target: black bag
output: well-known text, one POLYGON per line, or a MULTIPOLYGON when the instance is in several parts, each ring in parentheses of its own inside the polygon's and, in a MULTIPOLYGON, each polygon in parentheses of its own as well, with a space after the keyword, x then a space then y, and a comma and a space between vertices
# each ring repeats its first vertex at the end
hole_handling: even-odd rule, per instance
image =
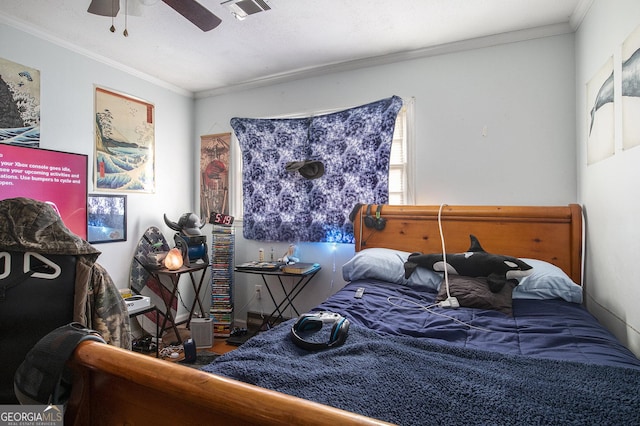
POLYGON ((71 371, 66 367, 66 363, 79 343, 86 340, 91 340, 105 343, 98 333, 74 322, 56 329, 42 338, 27 354, 25 359, 16 371, 13 383, 16 396, 20 403, 24 405, 36 405, 41 404, 64 405, 68 400, 71 392, 72 378, 71 371))

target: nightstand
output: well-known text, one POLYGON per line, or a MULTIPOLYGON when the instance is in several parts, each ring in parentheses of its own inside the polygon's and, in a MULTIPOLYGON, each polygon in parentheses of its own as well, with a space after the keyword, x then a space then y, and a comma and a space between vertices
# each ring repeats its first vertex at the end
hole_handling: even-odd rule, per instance
POLYGON ((260 328, 266 325, 270 328, 275 324, 285 319, 283 315, 287 308, 291 307, 298 317, 300 314, 293 303, 296 298, 322 268, 319 264, 311 269, 301 273, 286 273, 281 270, 264 270, 249 268, 242 268, 236 267, 235 271, 241 273, 260 275, 275 307, 273 311, 264 321, 260 328), (278 282, 284 294, 283 300, 277 301, 270 286, 278 282), (296 280, 288 292, 283 280, 283 277, 294 277, 296 280))
POLYGON ((182 339, 178 330, 176 321, 171 312, 171 307, 177 298, 178 287, 179 279, 182 274, 188 274, 195 293, 195 298, 192 305, 186 322, 188 328, 197 305, 199 305, 200 313, 204 313, 202 302, 200 300, 200 291, 203 284, 206 273, 209 263, 194 263, 188 266, 184 265, 176 270, 169 270, 166 268, 150 268, 141 264, 150 275, 159 283, 160 295, 165 305, 165 310, 161 311, 164 317, 160 330, 163 334, 170 326, 175 333, 178 343, 182 343, 182 339), (197 272, 201 274, 198 282, 193 274, 197 272), (167 285, 166 281, 170 281, 170 285, 167 285), (167 277, 164 280, 160 277, 167 277))

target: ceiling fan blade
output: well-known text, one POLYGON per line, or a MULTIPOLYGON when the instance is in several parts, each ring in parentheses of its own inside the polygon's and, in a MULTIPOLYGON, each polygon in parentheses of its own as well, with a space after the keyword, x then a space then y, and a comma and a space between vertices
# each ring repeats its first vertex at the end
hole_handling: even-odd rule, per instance
POLYGON ((102 16, 114 17, 118 14, 120 7, 120 0, 92 0, 89 6, 87 11, 90 13, 102 16))
POLYGON ((206 8, 194 0, 164 0, 162 1, 168 5, 203 31, 208 31, 214 29, 223 21, 206 8))

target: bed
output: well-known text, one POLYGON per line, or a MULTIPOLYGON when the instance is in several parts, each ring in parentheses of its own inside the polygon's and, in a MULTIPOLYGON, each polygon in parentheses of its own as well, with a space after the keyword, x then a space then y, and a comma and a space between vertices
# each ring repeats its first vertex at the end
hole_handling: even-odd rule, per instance
MULTIPOLYGON (((579 205, 541 207, 477 206, 382 206, 383 227, 376 225, 363 207, 355 214, 356 254, 342 269, 348 284, 313 310, 337 313, 350 322, 345 343, 312 352, 295 345, 290 337, 295 318, 262 333, 198 371, 91 342, 81 344, 72 361, 76 379, 66 417, 69 424, 85 424, 84 420, 108 416, 114 423, 176 420, 183 424, 221 423, 268 424, 571 424, 631 424, 640 422, 640 361, 596 321, 582 306, 582 215, 579 205), (411 253, 441 253, 439 215, 448 253, 466 253, 473 234, 488 253, 515 257, 534 267, 517 284, 511 279, 498 293, 484 291, 483 279, 448 273, 449 291, 464 305, 458 309, 433 306, 439 298, 448 298, 442 284, 442 273, 420 266, 407 277, 406 263, 411 253), (365 289, 361 298, 354 297, 358 288, 365 289)), ((324 327, 304 338, 327 342, 324 327)))

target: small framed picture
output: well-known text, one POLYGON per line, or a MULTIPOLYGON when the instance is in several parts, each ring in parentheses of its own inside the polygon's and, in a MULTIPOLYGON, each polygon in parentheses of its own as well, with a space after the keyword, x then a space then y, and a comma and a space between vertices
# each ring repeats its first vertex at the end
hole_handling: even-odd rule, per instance
POLYGON ((88 236, 87 241, 92 244, 114 242, 127 240, 126 201, 126 195, 104 194, 90 194, 88 197, 88 236))

